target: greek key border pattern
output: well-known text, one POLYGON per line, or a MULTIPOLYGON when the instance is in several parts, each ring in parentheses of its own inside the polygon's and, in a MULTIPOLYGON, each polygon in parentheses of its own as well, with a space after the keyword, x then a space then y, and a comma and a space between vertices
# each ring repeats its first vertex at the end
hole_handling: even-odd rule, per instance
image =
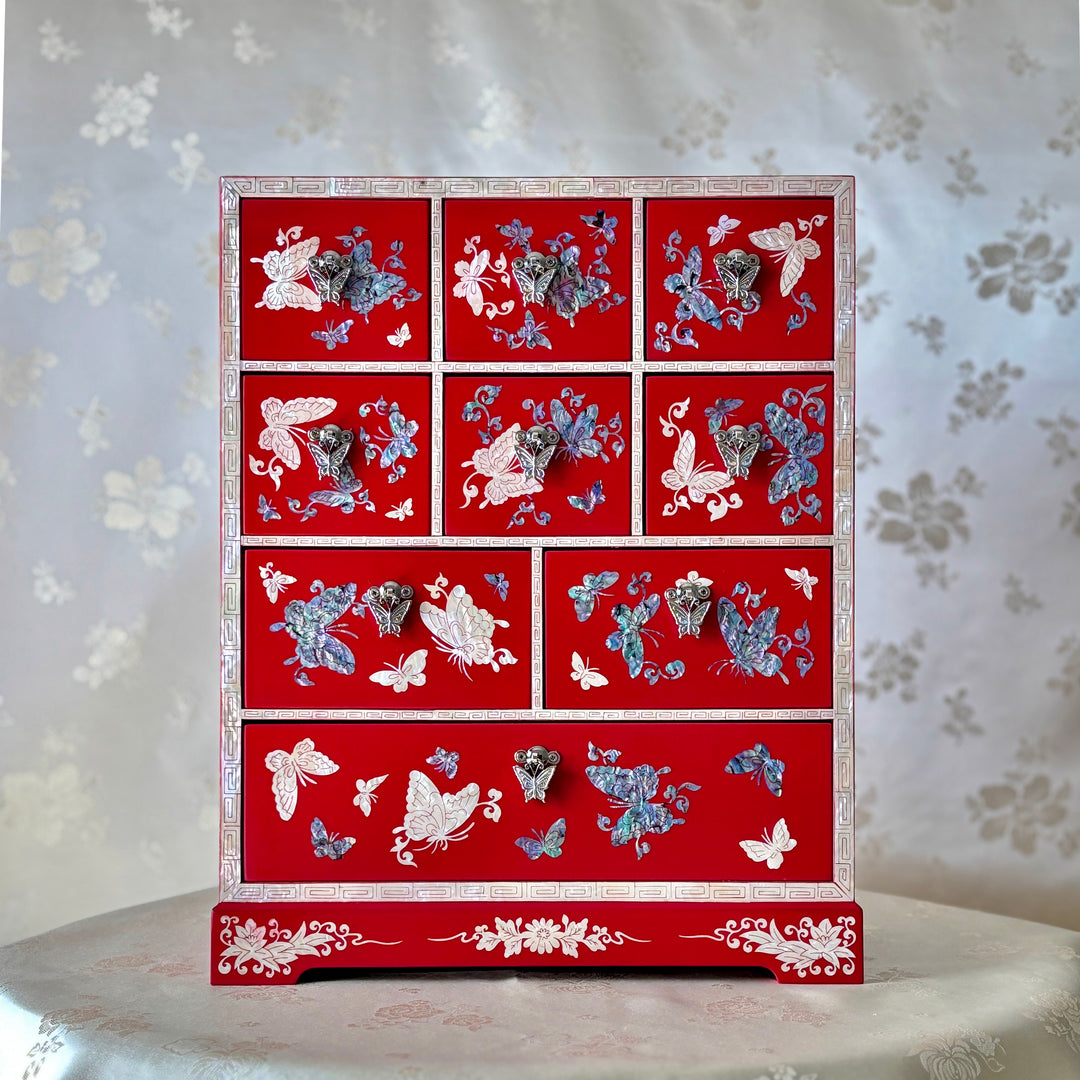
POLYGON ((603 882, 543 881, 506 881, 472 882, 434 880, 422 882, 282 883, 241 883, 227 899, 233 901, 279 901, 404 902, 511 900, 654 902, 780 901, 804 901, 850 900, 844 889, 834 882, 799 882, 607 881, 603 882))
MULTIPOLYGON (((220 900, 268 900, 595 899, 622 900, 847 900, 853 897, 854 797, 852 740, 854 393, 854 189, 850 177, 698 177, 574 178, 225 177, 221 185, 221 473, 222 489, 221 693, 222 715, 220 900), (431 537, 413 538, 241 537, 240 374, 247 372, 415 372, 432 374, 432 423, 441 423, 442 375, 454 372, 558 373, 612 372, 632 375, 636 405, 643 374, 710 372, 834 372, 834 524, 832 537, 643 537, 633 530, 642 521, 636 497, 631 536, 612 538, 514 538, 523 547, 541 547, 582 546, 831 546, 833 550, 834 710, 656 712, 487 712, 485 719, 646 721, 832 719, 834 735, 834 881, 817 883, 717 882, 435 882, 318 884, 242 882, 240 874, 241 720, 452 720, 456 712, 241 710, 240 546, 421 546, 435 539, 447 547, 508 546, 506 539, 431 537), (335 363, 331 361, 243 362, 239 359, 240 199, 252 197, 425 197, 431 199, 431 362, 335 363), (644 361, 644 199, 711 196, 828 197, 835 203, 835 341, 833 361, 764 362, 644 361), (543 198, 624 197, 632 198, 634 276, 631 300, 634 350, 628 363, 443 363, 445 321, 441 198, 496 196, 543 198)), ((433 453, 433 524, 441 523, 442 479, 438 446, 433 453)), ((632 472, 640 492, 641 432, 633 429, 632 472)), ((535 635, 532 655, 534 704, 540 677, 535 635)), ((539 586, 534 573, 534 613, 539 586)))

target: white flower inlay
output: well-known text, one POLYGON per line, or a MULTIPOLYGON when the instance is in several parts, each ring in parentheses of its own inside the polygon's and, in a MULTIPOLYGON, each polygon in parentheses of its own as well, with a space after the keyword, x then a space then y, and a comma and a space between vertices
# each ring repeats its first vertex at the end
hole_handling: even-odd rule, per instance
POLYGON ((471 935, 466 931, 444 938, 428 938, 434 942, 459 941, 466 944, 475 942, 477 951, 492 951, 501 945, 504 949, 504 958, 521 954, 523 949, 542 956, 559 950, 564 956, 579 957, 578 947, 583 944, 590 952, 605 951, 609 945, 622 945, 627 941, 649 944, 649 939, 639 939, 618 931, 610 931, 605 927, 593 925, 592 932, 588 933, 588 920, 572 921, 564 914, 560 923, 548 918, 537 918, 523 924, 523 917, 507 920, 495 918, 495 931, 490 930, 486 924, 476 926, 471 935))
POLYGON ((241 925, 238 916, 221 916, 222 928, 218 936, 223 947, 216 966, 222 975, 234 971, 241 976, 247 974, 249 963, 256 974, 265 974, 267 980, 278 974, 290 975, 292 963, 300 956, 327 957, 350 946, 369 945, 397 946, 402 941, 379 941, 365 939, 361 933, 351 931, 348 926, 314 920, 302 923, 296 931, 281 929, 276 919, 270 919, 264 926, 249 918, 241 925))
POLYGON ((728 920, 724 927, 718 927, 710 934, 679 934, 681 938, 713 940, 727 944, 731 948, 777 956, 784 973, 794 968, 801 979, 808 974, 832 976, 840 972, 846 975, 854 974, 856 957, 852 949, 857 939, 854 916, 840 916, 835 923, 826 918, 817 923, 811 916, 804 916, 795 924, 788 924, 781 930, 774 919, 744 917, 740 921, 728 920))

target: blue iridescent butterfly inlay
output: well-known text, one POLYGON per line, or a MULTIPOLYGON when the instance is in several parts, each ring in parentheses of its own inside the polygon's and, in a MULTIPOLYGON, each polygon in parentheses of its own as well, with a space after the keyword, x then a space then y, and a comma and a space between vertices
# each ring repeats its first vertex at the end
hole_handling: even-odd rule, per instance
POLYGON ((807 621, 790 636, 776 633, 780 610, 779 606, 768 607, 751 618, 751 613, 759 608, 767 590, 755 594, 747 582, 739 582, 733 588, 731 598, 723 597, 717 601, 717 616, 722 636, 732 658, 713 662, 709 669, 726 670, 751 678, 757 673, 769 678, 777 674, 784 684, 790 682, 782 670, 784 657, 794 648, 799 654, 795 661, 800 676, 804 677, 814 664, 814 655, 809 648, 810 632, 807 621), (744 596, 743 608, 746 618, 739 610, 735 599, 744 596))
POLYGON ((709 294, 723 292, 727 296, 727 289, 720 278, 702 280, 702 255, 699 245, 693 245, 684 253, 681 247, 682 238, 678 230, 673 230, 664 246, 665 259, 670 263, 682 259, 682 270, 669 275, 664 282, 664 289, 678 298, 674 312, 675 320, 669 331, 667 322, 658 321, 653 328, 655 333, 654 348, 666 353, 675 345, 698 348, 699 344, 695 338, 692 325, 686 325, 696 319, 717 330, 722 330, 725 323, 741 331, 745 315, 755 314, 760 309, 760 296, 752 291, 736 305, 725 302, 726 306, 721 308, 709 294))
POLYGON ((589 765, 585 771, 590 782, 608 797, 611 805, 624 811, 614 824, 603 814, 598 815, 597 822, 599 829, 610 833, 612 846, 622 846, 632 841, 639 860, 652 849, 643 837, 650 833, 660 835, 677 825, 685 824, 685 819, 674 815, 673 810, 683 814, 689 809, 689 798, 681 791, 700 791, 700 785, 686 781, 679 785, 669 784, 664 791, 662 802, 655 802, 661 776, 672 771, 668 766, 657 769, 645 763, 630 769, 620 768, 614 764, 621 755, 619 750, 601 750, 590 742, 588 752, 589 761, 603 761, 611 764, 589 765))
POLYGON ((783 773, 786 767, 783 761, 773 758, 764 744, 759 742, 752 749, 744 750, 731 758, 725 768, 725 772, 736 775, 749 773, 759 784, 764 780, 766 786, 771 793, 778 797, 782 794, 783 773))
POLYGON ((307 686, 314 685, 304 669, 326 668, 339 674, 352 675, 355 669, 355 658, 348 646, 329 632, 356 637, 344 628, 346 624, 334 625, 351 607, 354 614, 362 614, 356 607, 356 583, 327 588, 321 580, 315 580, 311 586, 314 597, 307 601, 297 599, 287 602, 284 611, 284 621, 270 625, 270 631, 284 630, 296 641, 295 655, 282 662, 286 665, 299 664, 293 678, 300 685, 307 686))

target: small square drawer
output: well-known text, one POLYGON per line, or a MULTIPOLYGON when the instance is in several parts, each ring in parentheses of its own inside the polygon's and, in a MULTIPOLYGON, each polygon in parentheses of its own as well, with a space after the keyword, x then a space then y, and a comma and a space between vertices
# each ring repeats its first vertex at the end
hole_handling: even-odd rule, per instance
POLYGON ((830 723, 789 724, 517 723, 364 724, 290 723, 247 724, 243 733, 243 871, 245 879, 266 882, 315 881, 748 881, 823 881, 832 875, 832 733, 830 723), (527 798, 515 766, 531 780, 534 769, 517 765, 515 755, 537 745, 559 756, 550 774, 541 778, 545 799, 527 798))
POLYGON ((832 641, 831 548, 696 548, 645 548, 549 550, 544 553, 544 707, 559 710, 752 709, 827 709, 832 707, 832 641))
POLYGON ((832 373, 776 375, 653 375, 645 378, 645 531, 651 535, 711 535, 832 534, 833 522, 834 399, 832 373))
POLYGON ((566 535, 628 535, 631 522, 630 381, 627 376, 474 376, 448 376, 445 381, 445 529, 448 535, 494 536, 503 533, 566 535))
POLYGON ((243 552, 244 707, 256 709, 528 709, 531 699, 532 554, 527 550, 459 551, 417 548, 339 549, 260 548, 243 552))
POLYGON ((646 202, 645 279, 646 358, 651 359, 810 359, 832 359, 834 348, 834 215, 832 199, 713 198, 709 199, 657 199, 646 202))
POLYGON ((430 199, 247 199, 241 201, 240 234, 240 357, 249 360, 428 360, 430 356, 430 199))
POLYGON ((632 202, 618 199, 449 199, 444 202, 446 341, 446 360, 629 360, 631 355, 632 202))
POLYGON ((428 375, 249 374, 242 377, 242 444, 244 468, 242 478, 243 532, 247 535, 426 535, 430 532, 431 446, 431 387, 428 375))

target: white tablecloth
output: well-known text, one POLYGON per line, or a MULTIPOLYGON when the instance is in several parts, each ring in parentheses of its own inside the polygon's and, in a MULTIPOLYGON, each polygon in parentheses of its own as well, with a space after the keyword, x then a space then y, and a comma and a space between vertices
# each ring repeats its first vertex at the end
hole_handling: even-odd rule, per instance
POLYGON ((296 986, 210 987, 208 977, 211 890, 98 916, 0 949, 0 1080, 175 1077, 311 1080, 333 1077, 481 1078, 486 1077, 728 1077, 742 1080, 885 1080, 931 1076, 935 1080, 971 1080, 997 1073, 1020 1080, 1066 1080, 1080 1075, 1080 934, 1063 929, 880 894, 862 893, 866 922, 866 985, 841 987, 779 986, 768 976, 737 969, 663 973, 384 972, 296 986))

